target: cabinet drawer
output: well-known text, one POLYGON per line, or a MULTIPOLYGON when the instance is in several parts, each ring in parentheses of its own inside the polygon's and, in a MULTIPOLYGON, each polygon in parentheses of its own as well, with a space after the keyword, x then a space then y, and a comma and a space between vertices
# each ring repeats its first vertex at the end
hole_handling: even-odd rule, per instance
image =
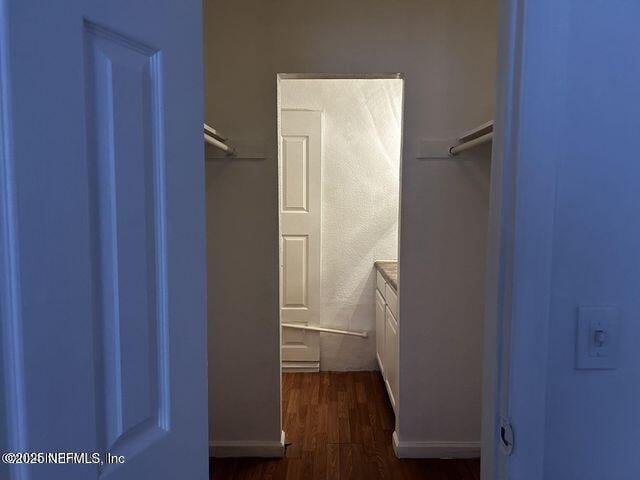
POLYGON ((384 297, 389 308, 396 319, 398 319, 398 298, 396 293, 390 285, 386 283, 385 288, 384 297))
POLYGON ((376 286, 378 291, 384 296, 385 294, 386 281, 379 271, 376 270, 376 286))

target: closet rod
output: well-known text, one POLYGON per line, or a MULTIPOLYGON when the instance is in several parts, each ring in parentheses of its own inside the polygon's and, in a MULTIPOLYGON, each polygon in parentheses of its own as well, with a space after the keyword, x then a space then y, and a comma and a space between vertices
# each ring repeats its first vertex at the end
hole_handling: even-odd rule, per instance
POLYGON ((222 142, 221 141, 206 133, 204 133, 204 140, 211 145, 231 155, 235 153, 235 150, 231 147, 222 142))
POLYGON ((450 155, 454 156, 462 152, 479 145, 492 141, 493 137, 493 132, 491 132, 466 142, 460 144, 455 146, 450 147, 449 152, 450 155))
POLYGON ((203 126, 205 133, 206 133, 221 141, 222 142, 226 142, 228 139, 221 134, 215 129, 204 123, 203 126))
POLYGON ((328 333, 362 337, 363 338, 367 338, 368 336, 367 332, 362 332, 346 330, 335 329, 320 327, 316 327, 305 325, 285 323, 281 323, 282 328, 286 328, 304 330, 314 331, 328 333))

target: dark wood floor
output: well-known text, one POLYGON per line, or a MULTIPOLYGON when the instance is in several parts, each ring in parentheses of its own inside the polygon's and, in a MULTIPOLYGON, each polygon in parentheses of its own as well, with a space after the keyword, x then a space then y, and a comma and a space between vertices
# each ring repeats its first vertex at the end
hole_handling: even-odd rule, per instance
POLYGON ((394 428, 394 416, 379 372, 324 372, 314 373, 283 374, 283 405, 284 427, 289 445, 284 459, 212 459, 210 467, 214 480, 269 479, 305 480, 310 479, 365 479, 479 480, 479 460, 429 460, 397 459, 394 454, 391 439, 394 428))

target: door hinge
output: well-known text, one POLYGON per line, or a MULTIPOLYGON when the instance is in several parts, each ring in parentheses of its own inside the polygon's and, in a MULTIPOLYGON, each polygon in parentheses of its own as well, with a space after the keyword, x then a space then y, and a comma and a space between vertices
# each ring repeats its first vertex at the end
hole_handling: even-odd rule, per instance
POLYGON ((503 453, 508 456, 512 453, 514 446, 514 434, 513 430, 512 425, 508 418, 500 417, 499 434, 500 438, 500 442, 502 449, 503 453))

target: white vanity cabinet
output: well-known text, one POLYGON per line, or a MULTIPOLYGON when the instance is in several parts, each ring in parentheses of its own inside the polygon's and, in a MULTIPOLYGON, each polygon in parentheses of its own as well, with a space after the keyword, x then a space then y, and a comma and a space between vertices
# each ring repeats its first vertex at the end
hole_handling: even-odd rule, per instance
POLYGON ((376 326, 376 351, 378 363, 394 410, 397 416, 398 390, 399 385, 398 350, 399 343, 398 302, 397 293, 393 286, 385 280, 380 271, 376 270, 376 306, 375 310, 376 314, 375 322, 376 326))

